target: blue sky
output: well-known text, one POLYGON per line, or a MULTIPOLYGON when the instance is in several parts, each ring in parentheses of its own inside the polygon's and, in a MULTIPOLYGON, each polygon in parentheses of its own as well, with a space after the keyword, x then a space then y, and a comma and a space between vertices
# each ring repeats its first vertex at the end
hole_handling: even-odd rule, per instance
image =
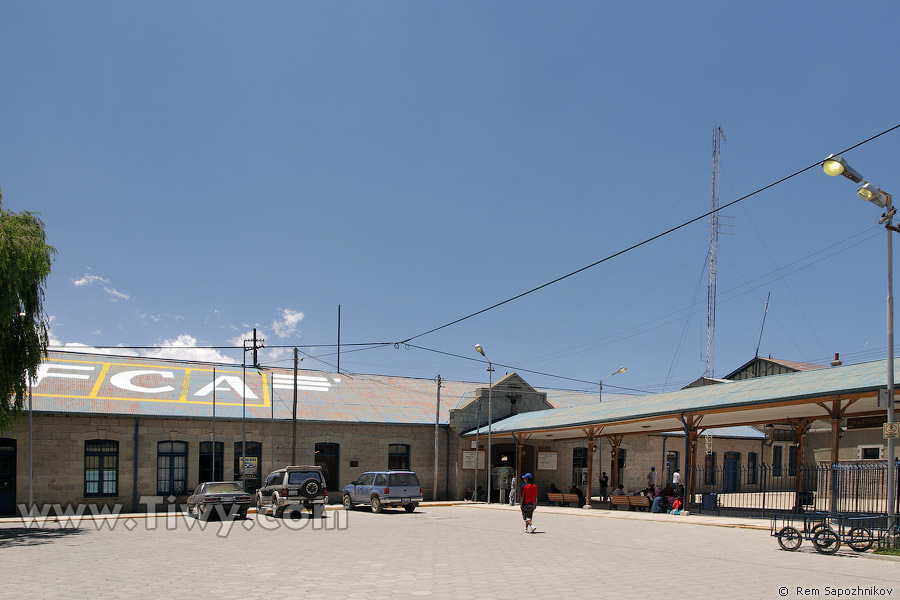
MULTIPOLYGON (((45 293, 54 344, 113 352, 241 362, 241 342, 255 326, 267 342, 261 362, 288 367, 293 344, 307 354, 302 367, 334 371, 339 304, 342 343, 399 342, 457 320, 605 258, 710 210, 712 131, 721 125, 727 138, 721 153, 720 203, 733 201, 900 123, 896 2, 841 3, 361 2, 85 2, 6 2, 0 5, 0 179, 6 209, 40 211, 58 255, 45 293), (149 350, 105 349, 149 345, 149 350)), ((534 385, 586 390, 624 364, 629 370, 605 382, 605 392, 674 390, 703 374, 706 364, 708 219, 703 220, 546 288, 410 342, 340 355, 343 371, 479 381, 488 377, 473 346, 481 342, 499 373, 516 370, 534 385)), ((772 296, 759 354, 824 364, 838 351, 847 363, 880 359, 885 354, 885 237, 877 208, 857 200, 851 181, 826 177, 818 166, 726 209, 720 241, 714 375, 725 375, 755 355, 767 294, 772 296)), ((846 159, 876 185, 897 191, 900 129, 847 152, 846 159)))

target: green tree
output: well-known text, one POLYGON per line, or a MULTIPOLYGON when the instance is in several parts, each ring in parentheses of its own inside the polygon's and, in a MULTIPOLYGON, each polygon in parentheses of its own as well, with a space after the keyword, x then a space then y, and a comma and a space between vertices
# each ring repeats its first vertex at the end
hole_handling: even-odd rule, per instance
POLYGON ((10 399, 0 402, 0 432, 11 428, 14 419, 21 413, 27 397, 27 377, 34 379, 37 367, 46 354, 48 331, 43 315, 44 286, 57 251, 46 243, 44 225, 34 212, 13 213, 2 208, 2 190, 0 190, 0 399, 10 399))

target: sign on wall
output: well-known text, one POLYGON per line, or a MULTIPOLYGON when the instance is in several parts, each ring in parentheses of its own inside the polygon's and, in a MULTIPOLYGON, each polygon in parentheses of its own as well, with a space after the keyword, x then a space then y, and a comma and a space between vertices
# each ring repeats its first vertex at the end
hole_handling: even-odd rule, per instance
MULTIPOLYGON (((476 450, 463 450, 462 469, 465 470, 476 470, 476 450)), ((485 469, 485 451, 477 451, 477 469, 485 469)))
POLYGON ((558 470, 558 452, 538 452, 537 457, 537 470, 545 470, 554 471, 558 470))

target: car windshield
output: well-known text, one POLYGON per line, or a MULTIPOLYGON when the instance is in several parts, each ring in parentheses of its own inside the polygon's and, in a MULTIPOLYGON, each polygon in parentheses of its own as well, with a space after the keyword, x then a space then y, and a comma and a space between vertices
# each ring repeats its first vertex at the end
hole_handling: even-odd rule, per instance
POLYGON ((209 494, 232 493, 239 493, 243 491, 238 483, 230 482, 225 482, 221 483, 217 483, 207 484, 204 492, 209 494))
POLYGON ((312 478, 318 481, 319 477, 318 472, 312 471, 295 471, 289 473, 288 482, 290 484, 300 484, 307 479, 312 478))
POLYGON ((394 473, 389 475, 388 484, 390 486, 419 486, 420 483, 417 477, 414 473, 394 473))

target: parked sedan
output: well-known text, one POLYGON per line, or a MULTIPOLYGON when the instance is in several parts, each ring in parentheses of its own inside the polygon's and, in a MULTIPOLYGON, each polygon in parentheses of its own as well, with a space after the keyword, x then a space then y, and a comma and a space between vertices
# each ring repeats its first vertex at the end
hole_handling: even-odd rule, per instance
POLYGON ((240 482, 207 482, 201 484, 187 500, 187 512, 199 519, 207 519, 210 514, 217 514, 221 517, 237 517, 241 519, 245 519, 252 500, 251 495, 244 491, 240 482))

